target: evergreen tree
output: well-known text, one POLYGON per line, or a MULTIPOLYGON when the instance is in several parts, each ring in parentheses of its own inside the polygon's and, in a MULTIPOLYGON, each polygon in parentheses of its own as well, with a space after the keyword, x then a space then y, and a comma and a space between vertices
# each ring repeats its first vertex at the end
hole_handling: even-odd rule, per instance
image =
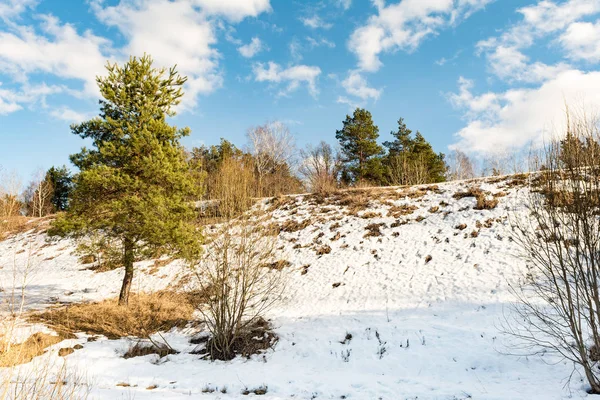
POLYGON ((65 211, 68 207, 70 194, 73 186, 72 177, 70 171, 64 166, 57 168, 53 166, 46 173, 45 180, 50 184, 53 189, 53 193, 51 201, 55 211, 65 211))
POLYGON ((398 130, 390 133, 396 140, 384 142, 384 146, 388 148, 388 153, 384 159, 385 175, 389 184, 396 185, 402 184, 405 185, 440 182, 444 181, 447 168, 446 164, 444 160, 445 156, 441 153, 435 153, 431 145, 418 130, 412 138, 412 130, 408 129, 402 117, 398 121, 398 130))
POLYGON ((108 76, 96 78, 102 97, 99 117, 71 127, 73 133, 92 141, 93 149, 83 148, 80 152, 71 156, 71 161, 81 170, 74 180, 74 188, 67 213, 56 221, 50 233, 83 235, 95 229, 120 242, 122 247, 122 261, 125 271, 118 304, 127 305, 134 271, 133 266, 136 256, 170 251, 180 256, 191 258, 197 256, 200 250, 199 239, 195 226, 191 222, 195 215, 190 199, 195 193, 194 179, 190 171, 180 139, 189 134, 189 128, 179 129, 167 123, 166 118, 175 115, 174 109, 183 95, 182 86, 187 79, 178 75, 175 69, 154 69, 150 56, 133 57, 123 66, 107 64, 108 76))
POLYGON ((364 180, 377 184, 381 182, 383 174, 383 169, 380 156, 384 150, 377 142, 379 129, 373 122, 372 117, 370 112, 364 109, 357 108, 354 112, 352 117, 347 115, 341 130, 336 131, 336 138, 340 142, 342 157, 342 162, 345 164, 342 173, 342 179, 348 183, 355 183, 364 180))

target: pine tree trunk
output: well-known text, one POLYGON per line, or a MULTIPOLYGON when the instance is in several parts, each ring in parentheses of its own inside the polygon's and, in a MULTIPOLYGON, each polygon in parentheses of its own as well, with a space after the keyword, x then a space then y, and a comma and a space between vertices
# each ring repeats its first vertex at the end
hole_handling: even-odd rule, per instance
POLYGON ((124 245, 123 262, 125 269, 125 273, 120 294, 119 301, 119 305, 126 306, 128 305, 129 295, 131 287, 133 276, 134 250, 134 245, 133 241, 129 238, 124 238, 124 245))

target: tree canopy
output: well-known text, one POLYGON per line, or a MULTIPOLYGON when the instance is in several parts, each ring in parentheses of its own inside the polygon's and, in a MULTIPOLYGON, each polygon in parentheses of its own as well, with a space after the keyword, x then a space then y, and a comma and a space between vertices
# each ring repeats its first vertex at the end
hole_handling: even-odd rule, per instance
POLYGON ((139 254, 156 254, 162 251, 169 251, 188 258, 197 256, 200 251, 199 235, 193 221, 195 216, 191 199, 197 192, 196 181, 191 173, 180 139, 190 133, 189 127, 180 129, 167 123, 167 117, 175 115, 174 107, 179 103, 183 95, 182 86, 187 79, 179 75, 174 67, 167 69, 154 69, 151 57, 145 55, 141 58, 133 57, 124 65, 107 64, 108 76, 96 78, 102 97, 99 117, 71 127, 72 132, 83 138, 92 140, 92 149, 84 148, 78 153, 71 156, 71 162, 81 170, 74 178, 74 186, 67 213, 55 222, 52 233, 81 235, 97 230, 121 242, 125 273, 119 300, 120 304, 127 304, 133 275, 133 263, 139 254))
POLYGON ((345 164, 345 168, 342 172, 342 179, 348 183, 355 183, 361 181, 370 181, 377 184, 381 181, 383 170, 380 157, 384 149, 376 142, 379 136, 379 129, 374 123, 370 112, 364 109, 358 108, 354 111, 352 118, 348 114, 343 122, 342 130, 336 130, 336 139, 340 142, 342 156, 342 160, 345 164))

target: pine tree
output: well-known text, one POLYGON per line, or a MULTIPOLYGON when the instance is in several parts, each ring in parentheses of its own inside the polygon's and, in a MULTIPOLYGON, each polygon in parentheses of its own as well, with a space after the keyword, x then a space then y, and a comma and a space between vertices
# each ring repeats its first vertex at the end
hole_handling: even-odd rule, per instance
POLYGON ((53 191, 51 202, 54 207, 55 211, 64 211, 68 208, 69 198, 72 188, 72 176, 66 166, 63 166, 58 168, 53 166, 46 173, 45 180, 51 184, 53 191))
POLYGON ((336 138, 340 142, 342 155, 342 160, 345 165, 342 174, 342 178, 348 183, 356 183, 363 180, 371 182, 375 184, 379 184, 383 175, 383 169, 380 156, 384 150, 377 142, 379 129, 373 122, 372 117, 370 112, 364 109, 357 108, 354 112, 352 117, 347 115, 341 130, 336 131, 336 138))
POLYGON ((118 304, 127 305, 134 271, 134 262, 137 256, 169 251, 183 257, 194 258, 200 252, 199 235, 191 222, 195 215, 190 199, 195 193, 194 179, 189 169, 184 150, 178 141, 190 133, 189 128, 179 129, 167 123, 166 118, 175 115, 174 109, 183 95, 182 86, 187 79, 178 75, 175 69, 154 69, 150 56, 132 57, 126 65, 107 64, 108 76, 96 78, 102 97, 99 117, 71 127, 73 133, 92 141, 93 149, 83 148, 80 152, 71 156, 71 160, 80 170, 74 180, 74 188, 67 213, 56 221, 51 233, 82 235, 97 230, 122 244, 122 261, 125 271, 118 304))
POLYGON ((388 183, 394 185, 407 185, 438 182, 444 182, 447 168, 446 164, 444 160, 445 156, 441 153, 435 153, 431 145, 418 130, 412 138, 412 130, 408 129, 402 117, 398 121, 398 130, 390 133, 396 140, 384 142, 384 146, 388 148, 388 153, 384 159, 384 165, 386 178, 388 183))

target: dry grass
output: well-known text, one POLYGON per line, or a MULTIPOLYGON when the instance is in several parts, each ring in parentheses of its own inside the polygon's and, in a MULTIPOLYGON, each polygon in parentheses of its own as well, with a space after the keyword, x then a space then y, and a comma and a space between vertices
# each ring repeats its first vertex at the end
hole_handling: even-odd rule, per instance
POLYGON ((418 206, 402 204, 404 205, 393 205, 389 208, 388 213, 388 217, 398 218, 401 216, 408 215, 413 213, 419 208, 417 207, 418 206))
POLYGON ((158 355, 161 358, 166 356, 170 354, 176 354, 176 351, 167 345, 163 343, 159 343, 151 341, 137 341, 131 346, 123 356, 126 359, 154 354, 158 355))
POLYGON ((10 345, 3 341, 0 350, 0 368, 13 367, 21 364, 28 363, 34 358, 44 354, 47 348, 60 342, 65 339, 70 338, 58 335, 52 335, 39 332, 34 334, 22 343, 10 345))
POLYGON ((383 223, 372 223, 365 227, 365 228, 368 232, 363 236, 364 238, 381 236, 383 235, 380 229, 386 225, 383 223))
POLYGON ((26 232, 30 230, 34 230, 34 232, 45 232, 49 227, 50 223, 54 218, 54 216, 49 216, 41 218, 33 218, 21 216, 12 216, 8 217, 0 217, 0 240, 3 240, 9 237, 26 232))
POLYGON ((487 197, 483 192, 476 197, 476 204, 474 208, 476 210, 487 210, 494 209, 498 204, 498 200, 495 198, 488 199, 487 197))
POLYGON ((465 191, 459 191, 453 194, 453 198, 458 200, 463 198, 470 197, 477 197, 481 195, 482 194, 482 190, 480 188, 476 187, 470 187, 465 191))
POLYGON ((202 295, 169 291, 163 291, 151 294, 139 293, 131 296, 129 307, 118 306, 118 299, 110 299, 99 302, 79 304, 49 310, 29 316, 31 321, 44 323, 62 335, 68 335, 78 332, 85 332, 89 334, 103 335, 110 339, 132 336, 139 337, 146 337, 151 334, 160 331, 167 331, 175 327, 184 327, 192 318, 194 306, 202 295))
POLYGON ((312 223, 311 219, 306 219, 301 221, 297 221, 292 219, 284 221, 278 229, 282 232, 289 232, 287 233, 296 232, 302 230, 311 225, 312 223))

